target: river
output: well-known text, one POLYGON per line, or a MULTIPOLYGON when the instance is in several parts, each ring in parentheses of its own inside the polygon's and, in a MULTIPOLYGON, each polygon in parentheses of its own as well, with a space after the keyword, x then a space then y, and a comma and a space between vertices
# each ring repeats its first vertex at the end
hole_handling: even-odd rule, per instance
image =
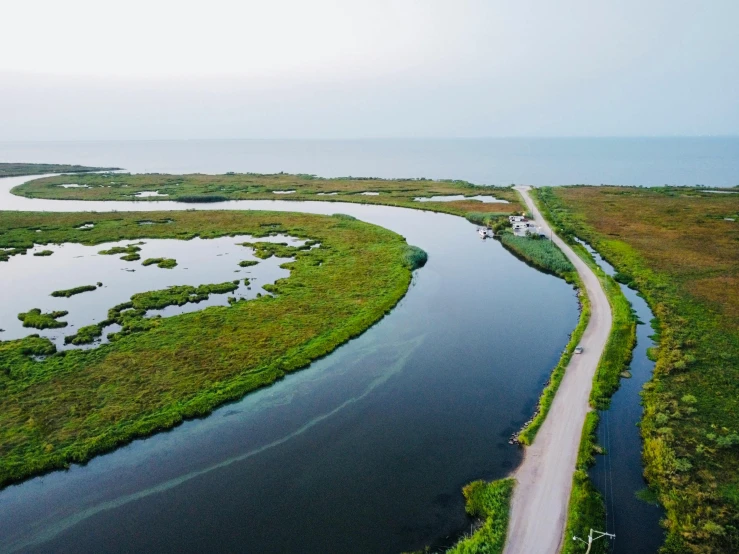
MULTIPOLYGON (((479 239, 473 226, 459 217, 390 207, 316 202, 237 201, 197 207, 204 209, 263 209, 330 214, 340 212, 391 229, 430 253, 427 266, 416 272, 408 294, 390 314, 368 331, 307 368, 200 419, 131 444, 79 466, 38 477, 0 491, 0 551, 67 552, 200 552, 209 550, 266 553, 395 553, 431 544, 445 545, 470 525, 463 508, 462 486, 471 480, 501 478, 520 462, 520 450, 507 444, 508 436, 530 417, 539 394, 578 318, 576 295, 570 285, 519 262, 495 241, 479 239)), ((25 178, 0 180, 0 206, 5 210, 67 211, 182 210, 194 207, 172 202, 88 202, 24 199, 7 193, 25 178)))

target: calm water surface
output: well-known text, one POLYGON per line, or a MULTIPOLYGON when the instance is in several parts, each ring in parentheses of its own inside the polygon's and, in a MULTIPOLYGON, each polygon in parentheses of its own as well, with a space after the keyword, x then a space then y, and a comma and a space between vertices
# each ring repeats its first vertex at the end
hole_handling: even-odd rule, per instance
MULTIPOLYGON (((263 553, 396 553, 447 540, 468 527, 460 488, 473 479, 502 477, 518 464, 521 453, 506 440, 531 414, 539 393, 577 321, 577 301, 572 288, 556 278, 534 271, 503 250, 498 242, 479 239, 472 224, 453 216, 387 207, 314 202, 242 201, 203 206, 208 209, 267 209, 323 213, 346 213, 398 232, 430 254, 429 264, 415 274, 409 293, 393 311, 373 328, 307 369, 199 419, 96 458, 85 466, 42 476, 0 491, 0 551, 67 552, 199 552, 212 550, 263 553)), ((5 209, 65 210, 161 210, 193 208, 175 203, 112 203, 28 200, 6 194, 18 180, 0 179, 0 205, 5 209)), ((184 165, 167 170, 185 171, 184 165)))
POLYGON ((353 176, 450 178, 491 185, 528 184, 535 185, 598 184, 642 185, 646 186, 703 184, 712 187, 739 186, 739 137, 718 138, 508 138, 439 140, 417 140, 413 139, 324 141, 278 140, 65 142, 0 143, 0 162, 71 163, 122 167, 134 172, 157 172, 178 173, 270 172, 311 173, 326 177, 353 176))

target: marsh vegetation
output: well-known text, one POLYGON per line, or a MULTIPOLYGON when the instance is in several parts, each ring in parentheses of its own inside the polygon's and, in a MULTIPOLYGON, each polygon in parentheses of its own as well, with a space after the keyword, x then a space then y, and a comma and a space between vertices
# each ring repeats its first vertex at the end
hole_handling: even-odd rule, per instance
POLYGON ((69 289, 53 291, 50 296, 57 297, 63 297, 68 298, 72 296, 86 292, 97 290, 97 286, 93 285, 84 285, 69 289))
POLYGON ((294 201, 315 200, 389 205, 442 212, 465 216, 469 213, 510 213, 521 209, 518 196, 511 187, 482 187, 456 180, 354 178, 323 178, 312 175, 237 173, 218 175, 191 174, 187 175, 147 174, 103 174, 75 175, 74 182, 85 187, 65 188, 61 186, 70 182, 70 178, 64 176, 43 178, 26 183, 13 189, 14 194, 35 198, 94 200, 126 200, 155 201, 162 198, 137 196, 143 192, 156 191, 174 201, 196 203, 221 202, 231 200, 274 200, 276 196, 283 195, 294 201))
POLYGON ((92 167, 79 165, 59 164, 23 163, 0 163, 0 177, 8 177, 30 175, 36 175, 52 173, 85 173, 89 172, 117 170, 121 168, 107 167, 92 167))
MULTIPOLYGON (((739 261, 737 253, 739 229, 731 216, 739 211, 739 200, 733 194, 711 194, 699 188, 570 187, 558 189, 540 189, 540 197, 565 233, 579 236, 595 247, 617 270, 619 279, 632 285, 644 295, 657 318, 659 347, 653 352, 656 362, 652 380, 643 391, 644 412, 641 427, 646 478, 666 512, 667 538, 662 550, 669 553, 728 552, 739 546, 739 458, 737 454, 739 427, 739 261)), ((624 340, 621 347, 614 347, 622 358, 629 342, 624 340)))
MULTIPOLYGON (((290 277, 277 282, 270 295, 261 295, 258 299, 171 317, 145 318, 140 311, 197 300, 205 294, 224 293, 238 286, 232 281, 202 287, 181 287, 135 295, 130 302, 114 307, 111 314, 122 328, 115 340, 94 349, 58 353, 48 338, 32 337, 0 342, 0 452, 0 483, 7 483, 43 471, 86 460, 127 441, 178 424, 183 418, 206 414, 215 407, 303 367, 363 331, 392 308, 406 292, 413 268, 407 258, 408 247, 403 238, 389 231, 348 218, 270 212, 186 212, 174 214, 171 225, 139 226, 141 214, 95 214, 95 228, 83 230, 76 229, 90 214, 45 214, 16 212, 3 214, 0 248, 26 252, 41 239, 33 230, 43 225, 50 229, 41 240, 58 243, 78 241, 90 244, 148 238, 206 238, 241 234, 262 237, 284 234, 314 241, 307 247, 261 247, 263 255, 291 254, 290 277), (43 361, 30 357, 44 351, 43 361)), ((73 340, 82 342, 95 338, 101 326, 82 327, 73 340)), ((29 311, 23 318, 42 318, 47 324, 51 315, 29 311)), ((107 253, 129 255, 131 245, 107 253)))
POLYGON ((123 254, 119 259, 126 261, 136 261, 140 259, 140 244, 134 244, 123 246, 118 246, 108 249, 99 251, 99 254, 104 255, 114 255, 123 254))
POLYGON ((147 266, 156 264, 158 268, 171 269, 177 266, 177 260, 170 258, 148 258, 142 262, 142 266, 147 266))
POLYGON ((66 316, 69 312, 65 311, 57 311, 44 313, 38 308, 34 308, 26 312, 18 314, 18 319, 23 322, 23 327, 27 327, 39 329, 56 328, 66 327, 68 323, 64 321, 59 321, 59 318, 66 316))

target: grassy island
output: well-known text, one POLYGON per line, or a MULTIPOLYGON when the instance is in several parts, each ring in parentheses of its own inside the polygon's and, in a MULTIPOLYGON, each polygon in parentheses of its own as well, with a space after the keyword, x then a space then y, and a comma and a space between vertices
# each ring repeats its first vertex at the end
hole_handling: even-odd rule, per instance
MULTIPOLYGON (((112 307, 110 314, 125 327, 108 343, 89 350, 56 351, 51 341, 35 336, 0 343, 0 485, 83 461, 133 439, 175 426, 185 418, 205 415, 219 405, 272 382, 326 354, 374 324, 404 296, 410 283, 412 270, 422 262, 422 257, 394 232, 347 217, 287 213, 218 211, 172 213, 168 225, 139 225, 142 217, 154 220, 158 213, 93 214, 94 228, 77 229, 91 214, 5 212, 0 222, 0 248, 10 256, 24 253, 38 243, 78 242, 88 244, 151 238, 207 238, 243 234, 261 237, 284 234, 312 241, 308 247, 281 247, 274 255, 288 254, 293 259, 282 264, 292 273, 269 288, 272 295, 166 318, 147 318, 142 326, 141 311, 196 300, 203 293, 224 293, 237 287, 232 281, 208 286, 208 292, 195 287, 178 287, 134 295, 130 303, 112 307), (33 231, 41 226, 48 230, 41 237, 33 231)), ((90 342, 103 330, 94 325, 78 329, 77 340, 90 342)), ((47 315, 30 311, 31 317, 47 315)))
POLYGON ((175 259, 169 258, 148 258, 142 262, 142 266, 147 266, 156 264, 158 268, 172 269, 178 265, 175 259))
MULTIPOLYGON (((646 479, 666 511, 667 538, 662 551, 669 554, 737 551, 739 544, 739 255, 739 194, 713 194, 701 188, 566 187, 539 189, 539 199, 566 235, 579 236, 594 246, 618 271, 617 279, 641 291, 657 318, 659 346, 653 351, 656 361, 653 377, 643 391, 644 414, 641 426, 646 479)), ((625 340, 614 354, 623 357, 630 346, 625 340)), ((592 434, 587 423, 584 435, 592 434)))
POLYGON ((97 290, 97 286, 93 285, 85 285, 83 286, 75 287, 71 289, 61 290, 51 292, 51 296, 56 297, 64 297, 68 298, 72 296, 86 292, 97 290))
POLYGON ((34 308, 27 312, 18 314, 18 319, 23 322, 23 327, 27 327, 39 329, 56 328, 66 327, 68 323, 64 321, 58 321, 59 318, 67 315, 68 311, 57 311, 46 313, 42 313, 40 309, 34 308))
POLYGON ((482 224, 484 220, 522 210, 518 194, 510 187, 483 187, 457 180, 354 178, 321 178, 313 175, 280 173, 276 174, 230 173, 219 175, 191 174, 186 175, 101 173, 84 175, 49 177, 34 180, 14 188, 12 193, 32 198, 87 200, 135 200, 144 201, 171 200, 195 203, 235 200, 283 200, 300 201, 313 200, 388 205, 448 213, 461 216, 482 224), (418 201, 414 199, 462 195, 462 200, 448 201, 418 201), (479 195, 488 195, 507 202, 486 203, 470 198, 479 195), (146 192, 158 192, 162 196, 136 196, 146 192), (71 183, 81 186, 66 188, 62 186, 71 183), (370 196, 367 192, 379 193, 370 196))
POLYGON ((22 163, 0 163, 0 177, 24 176, 29 175, 36 175, 52 173, 83 173, 101 171, 111 171, 121 169, 112 167, 94 167, 78 165, 60 164, 22 163))

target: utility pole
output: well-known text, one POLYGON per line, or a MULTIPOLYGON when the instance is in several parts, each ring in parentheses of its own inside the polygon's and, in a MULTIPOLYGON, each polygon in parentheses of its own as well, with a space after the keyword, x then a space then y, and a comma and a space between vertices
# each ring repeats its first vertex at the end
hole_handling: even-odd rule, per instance
MULTIPOLYGON (((604 532, 597 531, 591 528, 588 535, 588 539, 586 544, 588 545, 587 549, 585 554, 589 554, 594 541, 604 537, 615 538, 615 534, 604 532)), ((581 538, 573 535, 573 541, 579 540, 584 543, 586 542, 581 538)))

